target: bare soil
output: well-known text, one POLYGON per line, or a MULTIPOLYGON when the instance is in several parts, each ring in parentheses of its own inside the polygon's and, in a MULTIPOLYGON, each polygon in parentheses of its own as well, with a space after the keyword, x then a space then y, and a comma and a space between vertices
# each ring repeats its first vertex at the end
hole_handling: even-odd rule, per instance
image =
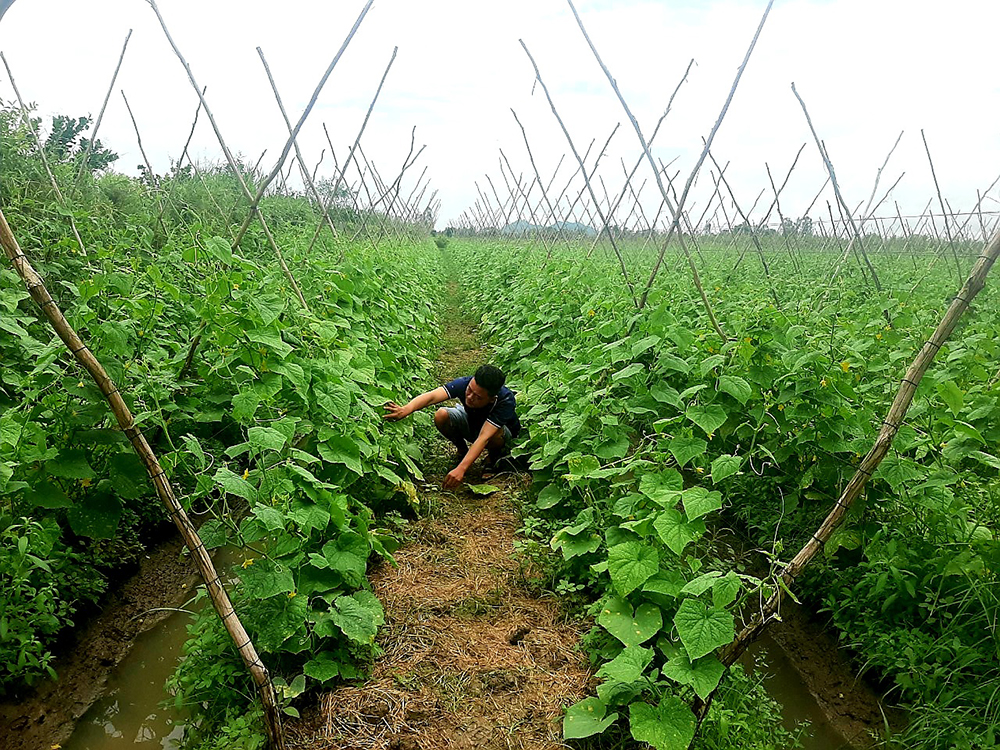
POLYGON ((86 624, 82 625, 53 664, 59 680, 39 683, 31 692, 16 699, 0 703, 0 736, 4 750, 37 750, 59 745, 70 737, 77 721, 103 693, 109 675, 128 653, 134 640, 139 634, 156 626, 169 612, 154 612, 156 608, 175 607, 183 601, 196 580, 197 572, 189 557, 181 557, 182 540, 175 534, 151 550, 140 561, 137 572, 109 593, 104 608, 86 624))

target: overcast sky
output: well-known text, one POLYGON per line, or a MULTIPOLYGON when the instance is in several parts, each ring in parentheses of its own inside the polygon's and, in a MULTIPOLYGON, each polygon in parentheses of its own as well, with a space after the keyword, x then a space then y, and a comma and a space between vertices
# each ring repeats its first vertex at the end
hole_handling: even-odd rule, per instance
MULTIPOLYGON (((785 215, 797 216, 807 208, 826 175, 790 84, 794 81, 830 154, 849 205, 867 200, 878 170, 901 130, 906 132, 882 178, 880 193, 906 172, 881 213, 920 213, 935 192, 919 130, 925 130, 944 196, 955 210, 971 208, 1000 172, 999 95, 994 54, 1000 4, 984 1, 776 0, 713 149, 745 210, 768 184, 766 163, 780 182, 802 143, 809 143, 781 201, 785 215)), ((475 181, 490 195, 485 173, 503 194, 498 152, 501 147, 519 173, 532 174, 512 107, 524 122, 539 168, 546 180, 568 147, 517 40, 524 38, 580 151, 595 137, 602 145, 616 123, 622 123, 601 168, 609 193, 622 188, 621 157, 632 166, 640 152, 634 132, 563 0, 430 0, 377 0, 326 86, 300 138, 306 160, 315 163, 325 145, 322 124, 326 122, 341 159, 353 140, 395 45, 400 51, 364 137, 363 148, 385 180, 395 176, 409 147, 411 128, 426 149, 412 172, 410 185, 424 166, 442 202, 439 227, 456 218, 477 199, 475 181)), ((119 89, 128 95, 155 170, 163 173, 180 154, 196 107, 197 97, 147 3, 142 0, 17 0, 0 23, 0 44, 24 98, 37 103, 42 114, 97 115, 126 35, 134 32, 99 138, 122 156, 115 168, 134 175, 141 159, 119 89)), ((363 0, 288 0, 282 3, 228 0, 160 0, 161 13, 187 59, 232 150, 271 166, 288 136, 255 49, 262 47, 294 122, 363 6, 363 0)), ((648 136, 691 59, 696 61, 654 146, 654 154, 686 178, 723 103, 766 4, 758 1, 577 0, 583 22, 648 136)), ((197 158, 214 161, 222 155, 204 117, 193 142, 197 158)), ((691 198, 695 216, 708 197, 707 173, 691 198)), ((0 99, 13 99, 10 82, 0 70, 0 99)), ((811 212, 818 218, 827 212, 822 199, 811 212)), ((756 219, 767 209, 769 194, 757 205, 756 219)), ((333 171, 328 155, 320 174, 333 171)), ((569 178, 569 160, 559 174, 569 178)))

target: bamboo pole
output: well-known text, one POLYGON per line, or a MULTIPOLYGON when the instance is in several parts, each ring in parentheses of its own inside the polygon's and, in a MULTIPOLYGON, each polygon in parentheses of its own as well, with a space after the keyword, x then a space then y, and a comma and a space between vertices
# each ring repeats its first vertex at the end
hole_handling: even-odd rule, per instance
POLYGON ((102 121, 124 59, 129 41, 133 32, 132 28, 130 29, 124 42, 112 79, 91 133, 88 143, 74 181, 74 185, 78 185, 83 173, 86 169, 93 147, 96 142, 102 121))
POLYGON ((162 218, 164 211, 164 205, 162 193, 159 182, 144 148, 140 132, 133 113, 124 91, 122 89, 121 94, 132 123, 137 139, 137 143, 146 168, 149 181, 156 194, 159 207, 158 216, 158 222, 164 234, 165 243, 169 238, 167 230, 162 218))
POLYGON ((948 212, 945 207, 936 173, 924 130, 921 128, 921 135, 929 163, 932 176, 943 217, 947 239, 955 261, 959 282, 961 281, 961 266, 954 243, 949 220, 948 212))
POLYGON ((116 386, 103 367, 68 321, 21 249, 3 214, 0 209, 0 243, 8 260, 25 284, 27 291, 79 364, 86 369, 104 396, 123 434, 127 437, 146 469, 159 497, 179 531, 195 562, 204 581, 213 605, 259 690, 271 750, 284 750, 285 744, 279 709, 268 671, 256 651, 233 606, 205 547, 175 494, 166 474, 116 386))
MULTIPOLYGON (((289 134, 289 138, 292 142, 303 179, 317 205, 321 207, 323 203, 322 199, 306 167, 297 138, 297 133, 293 128, 272 74, 261 47, 256 48, 273 93, 289 134)), ((323 210, 322 215, 334 239, 338 239, 338 233, 327 212, 323 210)))
POLYGON ((239 244, 253 219, 258 205, 270 183, 276 178, 281 171, 285 160, 292 148, 301 129, 312 110, 324 86, 352 40, 375 0, 368 0, 341 45, 336 54, 318 83, 308 103, 295 126, 291 131, 283 149, 272 170, 258 188, 257 192, 252 201, 248 214, 236 235, 235 244, 239 244))
MULTIPOLYGON (((226 143, 204 96, 204 90, 197 84, 190 66, 175 43, 154 0, 147 0, 155 14, 172 49, 186 71, 189 81, 195 90, 203 107, 226 159, 245 196, 253 202, 254 196, 250 191, 236 161, 226 143)), ((282 271, 303 309, 310 310, 297 282, 287 264, 284 257, 259 209, 253 208, 259 219, 267 241, 275 253, 282 271)), ((238 249, 239 239, 233 241, 233 250, 238 249)))
POLYGON ((31 119, 23 98, 22 98, 4 54, 0 51, 0 58, 7 72, 9 80, 17 98, 23 121, 31 134, 36 148, 53 190, 60 204, 66 211, 73 234, 83 255, 87 256, 86 248, 79 233, 73 214, 61 191, 48 162, 44 147, 31 119))
MULTIPOLYGON (((680 235, 682 231, 680 225, 683 204, 708 153, 727 112, 773 4, 773 0, 769 0, 754 36, 737 73, 721 112, 706 141, 702 152, 688 179, 681 197, 681 202, 675 208, 671 205, 646 141, 636 119, 625 101, 615 80, 601 58, 589 36, 576 9, 571 0, 567 0, 580 29, 599 65, 606 76, 635 130, 645 155, 656 177, 658 186, 664 199, 674 216, 671 232, 676 231, 680 235)), ((714 329, 724 341, 728 339, 718 322, 705 292, 697 269, 681 238, 681 245, 692 273, 693 279, 714 329)), ((644 307, 662 262, 669 237, 668 233, 642 294, 639 309, 644 307)))

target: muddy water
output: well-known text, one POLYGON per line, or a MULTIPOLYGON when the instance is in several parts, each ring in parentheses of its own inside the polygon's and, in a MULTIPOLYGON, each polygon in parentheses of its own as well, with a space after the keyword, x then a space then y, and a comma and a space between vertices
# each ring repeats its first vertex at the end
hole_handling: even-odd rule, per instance
POLYGON ((63 750, 120 750, 124 748, 161 748, 165 750, 175 750, 180 747, 186 713, 172 708, 161 708, 160 704, 169 698, 164 689, 164 682, 177 666, 187 634, 186 627, 191 617, 184 613, 174 613, 160 624, 137 638, 129 654, 118 666, 109 679, 106 692, 81 718, 70 739, 62 745, 63 750))
POLYGON ((803 750, 851 750, 855 747, 832 725, 789 658, 766 631, 761 638, 751 646, 740 662, 749 673, 766 675, 765 687, 769 695, 783 706, 783 724, 788 729, 794 731, 796 725, 806 721, 810 725, 801 738, 803 750))
MULTIPOLYGON (((130 651, 109 676, 105 692, 79 720, 69 740, 62 744, 62 750, 123 750, 127 748, 142 748, 150 750, 176 750, 181 747, 185 723, 189 717, 187 711, 161 705, 172 697, 165 691, 165 681, 175 670, 181 659, 183 646, 188 637, 187 628, 192 614, 209 604, 205 598, 194 604, 189 602, 176 607, 179 611, 173 612, 159 623, 136 638, 130 651)), ((243 555, 240 548, 225 547, 212 552, 213 561, 219 572, 228 570, 243 555)))
MULTIPOLYGON (((190 616, 181 612, 172 614, 157 626, 138 638, 129 654, 110 677, 105 695, 82 717, 69 741, 63 744, 63 750, 121 750, 138 748, 178 750, 183 736, 186 712, 160 706, 169 697, 164 690, 164 682, 178 665, 190 616)), ((742 662, 748 670, 767 675, 766 687, 770 695, 783 705, 784 725, 791 729, 805 720, 811 725, 802 738, 804 750, 849 750, 853 747, 828 720, 796 669, 777 643, 767 634, 752 647, 742 662)))

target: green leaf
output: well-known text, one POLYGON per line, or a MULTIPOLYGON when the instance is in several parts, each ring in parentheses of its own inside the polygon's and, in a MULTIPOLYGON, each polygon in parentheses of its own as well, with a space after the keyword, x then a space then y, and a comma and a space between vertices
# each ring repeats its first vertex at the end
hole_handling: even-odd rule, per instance
POLYGON ((710 404, 705 406, 689 406, 686 412, 686 417, 699 426, 707 435, 711 435, 721 426, 727 421, 727 414, 724 408, 717 404, 710 404))
POLYGON ((25 499, 30 507, 40 507, 49 509, 66 508, 71 507, 72 503, 66 493, 57 485, 47 481, 43 481, 33 486, 26 492, 25 499))
POLYGON ((666 695, 656 708, 644 702, 638 702, 630 704, 630 729, 633 738, 641 742, 646 742, 657 750, 686 750, 694 737, 696 722, 693 713, 680 699, 672 695, 666 695))
POLYGON ((654 399, 660 403, 671 405, 680 410, 684 409, 684 405, 677 390, 659 380, 650 387, 650 394, 654 399))
POLYGON ((677 597, 687 582, 679 571, 670 571, 662 571, 656 576, 648 580, 642 587, 642 591, 646 593, 658 594, 670 597, 677 597))
POLYGON ((243 478, 235 474, 229 469, 224 467, 220 467, 213 477, 214 481, 224 489, 227 493, 235 495, 253 503, 257 500, 257 490, 243 478))
POLYGON ((968 455, 981 463, 996 469, 1000 469, 1000 458, 990 454, 980 451, 974 451, 968 455))
POLYGON ((637 542, 627 542, 610 547, 608 554, 608 570, 616 590, 623 597, 640 586, 657 572, 659 568, 659 558, 655 549, 637 542))
POLYGON ((686 517, 690 521, 701 517, 710 512, 718 510, 722 507, 723 503, 721 492, 711 491, 701 487, 693 487, 683 492, 683 504, 686 517))
POLYGON ((539 493, 536 500, 536 504, 539 509, 549 509, 556 506, 563 500, 564 496, 560 487, 556 483, 551 483, 542 489, 539 493))
POLYGON ((727 478, 737 473, 742 463, 742 457, 731 455, 721 455, 712 462, 711 467, 711 476, 713 483, 718 483, 727 478))
POLYGON ((67 511, 67 519, 72 529, 77 535, 96 539, 109 539, 113 537, 122 514, 122 506, 120 500, 109 492, 94 491, 87 494, 82 501, 67 511))
POLYGON ((611 380, 616 382, 641 373, 645 370, 645 366, 641 363, 633 363, 613 374, 611 380))
POLYGON ((734 620, 732 614, 724 610, 709 606, 699 599, 687 598, 681 602, 673 621, 683 645, 689 657, 693 660, 697 659, 732 641, 734 636, 734 620))
POLYGON ((752 391, 751 387, 747 381, 740 377, 727 375, 724 375, 719 377, 718 389, 730 395, 741 403, 745 405, 752 395, 752 391))
POLYGON ((287 440, 286 436, 274 428, 266 427, 251 427, 248 431, 248 441, 251 445, 259 450, 266 450, 279 451, 284 447, 287 440))
POLYGON ((713 587, 713 605, 718 608, 724 608, 736 600, 740 590, 742 583, 738 574, 733 571, 729 571, 726 575, 716 581, 713 587))
POLYGON ((81 450, 70 449, 61 451, 57 458, 46 463, 46 470, 50 475, 61 478, 79 480, 92 479, 96 476, 87 459, 87 454, 81 450))
POLYGON ((681 555, 687 545, 697 540, 705 533, 706 529, 704 522, 700 519, 692 521, 686 521, 683 515, 676 509, 668 508, 658 515, 653 525, 660 539, 677 555, 681 555))
POLYGON ((360 476, 364 473, 360 460, 360 450, 357 444, 348 437, 332 434, 317 446, 318 453, 323 459, 331 463, 342 464, 360 476))
POLYGON ((228 540, 227 530, 224 524, 220 520, 214 519, 210 519, 201 525, 198 529, 198 535, 206 549, 214 549, 225 545, 228 540))
POLYGON ((234 420, 241 424, 248 424, 252 421, 260 402, 260 396, 254 391, 248 391, 235 395, 232 399, 232 411, 231 415, 234 420))
POLYGON ((626 648, 616 657, 602 666, 597 672, 597 676, 625 683, 635 682, 640 677, 652 661, 654 654, 653 649, 639 646, 631 646, 626 648))
POLYGON ((115 492, 120 498, 135 500, 151 492, 151 485, 148 472, 142 462, 134 452, 128 453, 117 453, 109 457, 108 464, 109 477, 114 487, 115 492))
POLYGON ((634 613, 629 603, 616 597, 609 600, 602 609, 597 619, 598 624, 627 646, 637 646, 647 641, 659 632, 662 625, 662 616, 658 607, 649 603, 642 603, 634 613))
POLYGON ((304 674, 316 680, 321 684, 325 684, 337 677, 340 673, 341 662, 336 659, 330 652, 323 652, 304 664, 303 669, 304 674))
POLYGON ((238 573, 246 593, 251 599, 262 600, 281 594, 292 593, 295 589, 291 570, 286 566, 281 565, 265 558, 257 558, 238 573))
POLYGON ((956 416, 960 413, 964 404, 964 395, 962 391, 953 380, 949 380, 942 383, 937 383, 937 390, 940 396, 952 412, 956 416))
POLYGON ((322 558, 328 567, 339 572, 350 585, 358 587, 364 584, 367 562, 370 551, 367 541, 359 534, 352 532, 347 532, 340 535, 336 539, 325 544, 322 549, 322 558))
POLYGON ((597 697, 588 697, 568 708, 563 723, 563 735, 565 739, 581 739, 601 733, 618 720, 618 713, 613 713, 605 717, 606 709, 605 704, 597 697))
POLYGON ((875 475, 885 480, 897 492, 902 491, 907 485, 924 477, 926 470, 914 461, 905 457, 887 456, 881 463, 876 471, 875 475))
POLYGON ((285 515, 278 510, 272 507, 259 505, 252 508, 251 512, 255 517, 259 519, 266 529, 271 532, 285 529, 285 515))
POLYGON ((330 612, 331 619, 351 641, 359 644, 366 645, 373 643, 379 627, 384 623, 384 612, 376 597, 367 591, 361 591, 351 596, 339 596, 334 603, 335 609, 330 612))
POLYGON ((657 503, 665 506, 675 504, 678 498, 678 494, 683 488, 683 479, 680 473, 674 469, 667 469, 662 471, 645 473, 640 477, 639 492, 657 503))
POLYGON ((481 496, 487 496, 496 492, 500 491, 501 488, 490 484, 470 484, 466 486, 473 494, 481 496))
POLYGON ((707 442, 699 438, 679 436, 672 439, 669 444, 669 450, 677 462, 679 467, 683 467, 692 459, 705 453, 708 446, 707 442))
POLYGON ((697 596, 708 590, 713 588, 716 581, 720 579, 721 575, 720 571, 711 571, 701 575, 685 584, 681 590, 681 593, 697 596))
POLYGON ((607 460, 611 460, 626 457, 630 444, 628 438, 622 434, 617 434, 601 442, 595 449, 595 454, 600 458, 607 460))
POLYGON ((725 671, 724 665, 713 655, 707 655, 693 662, 684 654, 680 654, 668 661, 663 668, 663 675, 681 684, 692 686, 699 697, 704 700, 718 685, 725 671))
POLYGON ((314 530, 324 531, 331 520, 331 514, 318 504, 300 500, 295 503, 287 515, 301 528, 302 532, 308 535, 314 530))

